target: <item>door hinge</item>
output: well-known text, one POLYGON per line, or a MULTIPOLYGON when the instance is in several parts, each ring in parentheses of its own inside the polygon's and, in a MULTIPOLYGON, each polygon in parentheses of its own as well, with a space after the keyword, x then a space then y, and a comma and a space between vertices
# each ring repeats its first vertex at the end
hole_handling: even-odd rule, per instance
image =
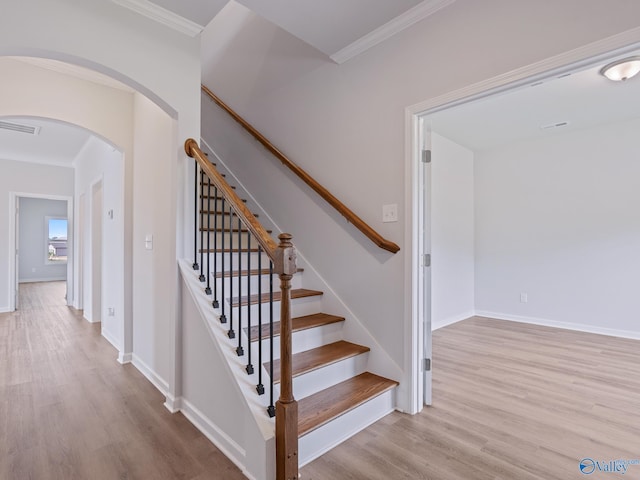
POLYGON ((429 254, 423 254, 422 257, 422 266, 426 267, 430 267, 431 265, 431 255, 429 254))
POLYGON ((422 149, 422 162, 425 163, 430 163, 431 161, 431 150, 424 149, 423 151, 422 149))
POLYGON ((426 358, 424 359, 423 360, 423 367, 424 371, 431 371, 431 360, 430 358, 426 358))

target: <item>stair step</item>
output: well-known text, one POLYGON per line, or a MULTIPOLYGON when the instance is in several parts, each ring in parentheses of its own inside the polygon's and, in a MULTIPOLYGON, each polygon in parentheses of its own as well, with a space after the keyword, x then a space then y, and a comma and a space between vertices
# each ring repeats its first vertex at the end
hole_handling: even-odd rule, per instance
MULTIPOLYGON (((344 321, 346 318, 324 313, 317 313, 315 314, 298 317, 292 319, 292 331, 295 332, 344 321)), ((250 337, 251 341, 257 341, 259 336, 259 326, 255 326, 250 329, 250 337)), ((262 325, 262 333, 261 338, 264 339, 269 338, 269 324, 265 325, 262 325)), ((280 322, 273 322, 273 332, 274 336, 280 336, 280 322)))
MULTIPOLYGON (((257 294, 250 297, 245 296, 241 297, 235 297, 231 299, 231 305, 234 307, 260 303, 268 303, 270 299, 270 294, 268 292, 262 294, 260 298, 257 294)), ((293 289, 291 292, 291 299, 304 298, 304 297, 319 296, 323 294, 323 292, 319 291, 304 289, 293 289)), ((273 298, 274 302, 281 300, 281 291, 273 291, 273 298)))
MULTIPOLYGON (((228 211, 220 211, 204 210, 200 210, 200 214, 209 215, 232 215, 236 216, 235 212, 232 213, 228 211)), ((253 214, 254 217, 258 218, 260 216, 257 214, 253 214)))
MULTIPOLYGON (((326 345, 292 355, 292 363, 293 377, 295 377, 333 363, 371 351, 369 347, 358 345, 342 340, 337 342, 326 345)), ((280 383, 280 359, 273 361, 273 383, 280 383)), ((266 362, 264 365, 268 372, 270 369, 270 362, 266 362)))
MULTIPOLYGON (((223 229, 219 228, 216 230, 212 227, 208 228, 202 227, 201 226, 200 231, 208 232, 207 231, 213 232, 216 231, 220 233, 238 233, 239 230, 236 228, 225 228, 223 229)), ((245 233, 249 232, 248 231, 247 229, 240 229, 240 232, 245 233)), ((265 230, 270 234, 273 232, 270 230, 265 230)))
POLYGON ((199 252, 202 253, 257 253, 261 251, 257 248, 250 248, 252 249, 244 248, 226 248, 224 249, 220 248, 214 249, 213 247, 209 249, 200 249, 199 252))
MULTIPOLYGON (((219 196, 209 195, 205 193, 204 193, 200 195, 200 198, 203 199, 219 200, 223 200, 225 198, 219 196)), ((240 200, 244 203, 248 203, 246 199, 242 199, 240 200)))
POLYGON ((301 437, 326 424, 332 420, 352 410, 398 385, 398 382, 366 372, 302 399, 298 403, 298 433, 301 437))
MULTIPOLYGON (((229 272, 231 271, 219 272, 216 274, 216 278, 220 278, 224 277, 227 278, 231 276, 236 277, 239 275, 243 276, 247 276, 247 270, 243 270, 239 272, 237 271, 229 272)), ((260 270, 256 269, 249 270, 251 275, 266 275, 270 274, 269 268, 260 270)), ((301 268, 297 268, 297 273, 301 273, 305 270, 301 268)), ((275 276, 275 271, 274 274, 275 276)))

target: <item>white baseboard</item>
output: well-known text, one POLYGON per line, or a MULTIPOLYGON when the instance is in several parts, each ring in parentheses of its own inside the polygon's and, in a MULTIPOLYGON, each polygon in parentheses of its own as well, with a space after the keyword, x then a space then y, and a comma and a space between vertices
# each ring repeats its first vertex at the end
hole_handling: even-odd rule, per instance
POLYGON ((94 319, 89 319, 87 316, 83 315, 83 319, 89 323, 93 323, 92 324, 96 323, 100 323, 99 319, 98 321, 96 321, 92 320, 94 319))
POLYGON ((476 311, 476 316, 478 316, 510 321, 570 330, 603 335, 625 338, 640 340, 640 332, 623 330, 613 329, 585 324, 571 323, 539 318, 507 314, 498 312, 482 311, 476 311))
POLYGON ((149 366, 136 355, 132 354, 131 362, 152 384, 166 397, 169 391, 169 384, 152 370, 149 366))
POLYGON ((19 278, 18 283, 33 283, 50 282, 65 281, 67 280, 66 276, 61 276, 63 277, 40 277, 24 279, 20 279, 19 278))
POLYGON ((176 398, 171 393, 167 392, 165 396, 165 401, 164 405, 167 410, 172 414, 176 413, 180 411, 182 406, 182 400, 180 397, 176 398))
POLYGON ((232 439, 209 420, 208 418, 186 399, 179 399, 181 413, 202 433, 228 458, 239 468, 241 469, 245 476, 248 475, 243 460, 246 455, 245 450, 232 439))
POLYGON ((13 311, 7 306, 3 307, 0 307, 0 313, 9 313, 13 311))
POLYGON ((121 364, 127 364, 132 362, 132 358, 133 354, 131 353, 125 353, 119 352, 118 361, 121 364))
POLYGON ((473 311, 469 311, 464 313, 465 314, 458 315, 441 320, 432 322, 432 331, 442 328, 467 319, 477 314, 473 311))

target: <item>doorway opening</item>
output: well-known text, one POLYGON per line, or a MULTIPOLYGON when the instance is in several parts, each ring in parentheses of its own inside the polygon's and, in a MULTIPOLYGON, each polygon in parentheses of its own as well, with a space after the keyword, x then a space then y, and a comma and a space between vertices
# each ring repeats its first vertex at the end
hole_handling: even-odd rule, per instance
POLYGON ((72 229, 73 219, 73 197, 11 192, 10 197, 11 208, 14 213, 10 223, 10 238, 12 242, 11 250, 14 254, 11 264, 12 291, 10 309, 12 311, 20 308, 20 293, 21 285, 39 282, 62 282, 57 285, 65 284, 63 298, 66 305, 70 305, 73 291, 73 258, 69 254, 73 247, 72 229))
MULTIPOLYGON (((478 279, 478 259, 486 260, 486 247, 478 257, 477 220, 478 210, 477 195, 474 191, 479 173, 474 171, 473 154, 469 162, 464 148, 455 150, 461 146, 449 141, 453 135, 441 128, 457 109, 465 109, 464 118, 469 119, 475 105, 500 102, 528 115, 522 116, 532 119, 539 106, 540 101, 527 108, 512 103, 512 95, 522 92, 543 92, 547 85, 559 85, 571 78, 580 79, 582 72, 591 73, 588 82, 599 83, 610 89, 622 88, 597 75, 599 67, 613 60, 634 55, 640 44, 614 45, 609 41, 593 44, 579 52, 570 52, 469 87, 411 107, 407 109, 407 137, 410 141, 407 158, 407 190, 411 192, 411 239, 408 248, 412 253, 412 309, 414 362, 413 389, 416 410, 431 403, 431 367, 432 362, 422 361, 430 358, 431 330, 473 315, 493 313, 478 298, 478 292, 484 296, 486 283, 478 279), (438 275, 438 267, 452 261, 458 262, 463 255, 472 255, 467 260, 466 273, 472 283, 462 304, 471 306, 447 318, 433 310, 447 303, 446 295, 451 295, 451 289, 438 289, 448 280, 438 275), (443 239, 445 231, 434 232, 438 218, 454 219, 453 223, 444 226, 456 235, 454 244, 459 248, 461 239, 471 243, 453 252, 437 248, 437 238, 443 239), (443 211, 433 212, 451 192, 447 187, 460 187, 468 184, 472 190, 466 201, 464 215, 454 208, 461 195, 451 200, 443 211), (448 165, 437 162, 444 159, 438 152, 447 151, 446 157, 457 154, 462 155, 448 165), (466 226, 452 224, 466 219, 466 226), (466 232, 471 238, 463 238, 466 232)), ((561 129, 572 123, 556 120, 557 111, 550 110, 550 120, 536 119, 535 136, 558 134, 544 126, 551 124, 561 129)), ((543 324, 593 331, 605 332, 599 326, 564 323, 550 320, 543 324)), ((531 298, 524 286, 513 287, 521 290, 512 300, 514 309, 523 307, 531 298)), ((520 313, 504 319, 534 323, 546 321, 540 312, 537 316, 520 313)), ((548 187, 550 178, 558 178, 558 163, 545 166, 549 175, 538 182, 539 188, 548 187)), ((574 102, 578 116, 580 107, 593 110, 597 102, 591 94, 580 101, 574 102)), ((500 134, 505 134, 515 128, 513 119, 505 118, 500 134)), ((479 130, 466 123, 460 129, 472 133, 479 130)), ((572 125, 579 129, 585 129, 590 126, 577 121, 572 125)), ((485 116, 478 120, 486 123, 496 120, 485 116)), ((519 216, 517 208, 511 216, 517 223, 519 216)), ((544 165, 532 157, 530 165, 544 165)), ((539 264, 550 258, 548 254, 540 257, 539 264)), ((505 179, 502 185, 514 185, 511 179, 505 179)), ((494 271, 491 278, 502 278, 501 274, 494 271)), ((492 228, 486 221, 481 232, 492 228)), ((627 100, 631 105, 640 98, 637 94, 634 100, 627 100)), ((579 165, 574 165, 574 171, 581 172, 579 165)), ((624 334, 624 324, 617 332, 624 334)), ((505 250, 509 245, 502 245, 500 249, 505 250)), ((607 114, 607 108, 603 106, 601 110, 607 114)), ((603 100, 602 105, 612 104, 603 100)), ((462 125, 458 117, 457 126, 462 125)), ((479 141, 486 140, 486 134, 479 141)), ((572 194, 568 198, 578 198, 572 194)), ((437 361, 432 365, 437 369, 437 361)))

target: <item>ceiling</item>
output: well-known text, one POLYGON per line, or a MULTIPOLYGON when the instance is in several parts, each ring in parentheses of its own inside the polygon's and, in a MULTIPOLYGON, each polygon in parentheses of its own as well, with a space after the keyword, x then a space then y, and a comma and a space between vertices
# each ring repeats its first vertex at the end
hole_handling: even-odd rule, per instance
POLYGON ((73 167, 73 163, 77 155, 91 136, 88 131, 75 126, 52 120, 28 117, 0 117, 0 122, 5 122, 38 128, 39 132, 34 135, 0 128, 0 158, 5 159, 62 166, 67 167, 73 167))
MULTIPOLYGON (((432 130, 474 151, 479 151, 518 141, 535 139, 629 119, 640 117, 640 75, 625 82, 612 82, 598 73, 604 64, 600 63, 588 68, 536 83, 437 112, 428 116, 432 130), (559 124, 557 128, 543 128, 559 124)), ((623 58, 640 54, 640 51, 624 54, 623 58)))
POLYGON ((454 2, 455 0, 254 0, 150 0, 111 0, 118 4, 189 35, 197 36, 229 3, 238 3, 314 47, 338 63, 343 62, 454 2))

